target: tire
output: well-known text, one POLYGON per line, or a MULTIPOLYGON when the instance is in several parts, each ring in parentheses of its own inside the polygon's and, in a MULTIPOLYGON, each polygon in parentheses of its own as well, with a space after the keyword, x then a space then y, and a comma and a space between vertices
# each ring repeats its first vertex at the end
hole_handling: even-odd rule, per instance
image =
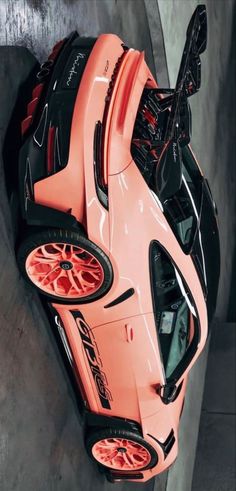
POLYGON ((66 303, 85 303, 94 301, 103 296, 110 289, 113 279, 113 275, 111 263, 106 255, 100 248, 77 231, 54 229, 47 229, 34 232, 29 231, 28 235, 22 242, 19 247, 17 255, 17 259, 20 270, 25 279, 36 287, 38 291, 54 301, 66 303))
POLYGON ((154 467, 158 461, 158 455, 151 445, 144 440, 141 436, 133 432, 120 429, 101 429, 89 433, 85 440, 85 445, 89 456, 101 466, 112 471, 132 472, 136 472, 148 469, 154 467), (107 455, 108 454, 111 455, 111 447, 113 448, 114 456, 112 459, 113 465, 111 463, 111 458, 108 459, 107 455), (106 447, 107 449, 107 454, 105 452, 106 447))

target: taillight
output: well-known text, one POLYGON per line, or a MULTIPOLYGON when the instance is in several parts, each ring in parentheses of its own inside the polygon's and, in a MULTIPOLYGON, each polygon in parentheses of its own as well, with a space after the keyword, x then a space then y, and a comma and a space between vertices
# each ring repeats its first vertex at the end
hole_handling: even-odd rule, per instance
POLYGON ((30 101, 27 106, 27 115, 29 116, 31 115, 32 117, 34 113, 38 103, 38 97, 36 97, 30 101))
POLYGON ((22 136, 24 135, 32 123, 37 106, 38 106, 39 98, 43 89, 43 83, 36 85, 32 93, 32 98, 30 101, 27 106, 27 114, 26 118, 22 121, 21 126, 21 130, 22 136))
POLYGON ((37 97, 39 98, 42 92, 44 84, 42 83, 40 83, 36 85, 33 90, 32 95, 33 98, 37 97))
MULTIPOLYGON (((31 125, 33 121, 34 115, 45 83, 41 83, 37 84, 33 90, 32 94, 32 98, 27 107, 27 117, 22 121, 21 126, 21 132, 23 137, 24 135, 31 125)), ((49 56, 47 60, 41 65, 41 69, 37 76, 40 81, 44 79, 50 73, 50 69, 62 48, 67 39, 63 39, 63 40, 58 42, 53 48, 52 52, 49 56)))
POLYGON ((32 116, 27 116, 21 123, 21 132, 22 136, 24 135, 30 126, 32 122, 32 116))

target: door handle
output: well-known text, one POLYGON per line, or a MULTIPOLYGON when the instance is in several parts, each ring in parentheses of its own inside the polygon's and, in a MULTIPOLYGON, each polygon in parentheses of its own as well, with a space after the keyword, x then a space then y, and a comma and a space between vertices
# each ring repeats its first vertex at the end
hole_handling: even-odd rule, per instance
POLYGON ((126 339, 128 343, 129 341, 129 343, 133 341, 134 335, 133 329, 131 325, 130 324, 126 324, 125 326, 126 332, 126 339))

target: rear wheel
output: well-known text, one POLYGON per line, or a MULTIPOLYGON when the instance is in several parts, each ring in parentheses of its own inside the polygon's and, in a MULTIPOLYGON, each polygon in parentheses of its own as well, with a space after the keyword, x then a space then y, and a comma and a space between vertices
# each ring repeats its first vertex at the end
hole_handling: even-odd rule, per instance
POLYGON ((101 465, 114 471, 120 471, 124 472, 133 471, 139 471, 150 468, 155 466, 158 460, 158 457, 154 449, 139 435, 133 432, 116 429, 105 429, 96 431, 88 435, 85 442, 88 453, 95 461, 101 465))
POLYGON ((24 277, 40 290, 41 293, 54 300, 59 300, 71 303, 82 303, 95 300, 105 294, 111 285, 113 276, 111 264, 108 258, 102 250, 80 233, 82 232, 54 229, 46 229, 48 230, 39 231, 32 233, 24 239, 19 248, 18 255, 18 263, 24 277))

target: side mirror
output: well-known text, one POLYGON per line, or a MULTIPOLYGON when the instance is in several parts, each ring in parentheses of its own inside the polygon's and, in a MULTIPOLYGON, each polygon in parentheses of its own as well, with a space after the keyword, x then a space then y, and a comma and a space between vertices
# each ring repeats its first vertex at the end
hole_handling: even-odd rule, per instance
POLYGON ((166 384, 166 385, 159 387, 158 386, 157 392, 160 396, 164 404, 166 404, 166 405, 172 402, 174 402, 178 395, 178 390, 179 388, 173 383, 166 384))

